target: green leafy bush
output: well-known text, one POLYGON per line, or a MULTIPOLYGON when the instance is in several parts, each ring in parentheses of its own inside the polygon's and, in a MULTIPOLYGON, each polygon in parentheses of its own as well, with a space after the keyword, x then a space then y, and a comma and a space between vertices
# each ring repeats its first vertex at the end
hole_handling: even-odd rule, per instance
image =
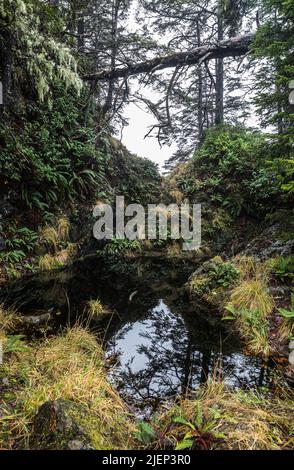
POLYGON ((202 298, 212 304, 216 304, 220 307, 225 299, 227 292, 227 288, 233 286, 239 277, 239 270, 232 264, 228 262, 224 262, 221 257, 218 256, 204 263, 201 268, 192 275, 187 285, 189 293, 192 298, 198 297, 202 298))
POLYGON ((8 335, 4 347, 4 353, 19 353, 26 352, 30 349, 29 348, 24 341, 24 335, 20 334, 16 335, 8 335))
POLYGON ((17 227, 15 223, 9 225, 6 231, 6 248, 10 250, 17 250, 21 249, 27 252, 31 252, 38 237, 37 233, 33 231, 26 227, 17 227))
POLYGON ((280 308, 279 310, 279 314, 283 317, 283 321, 280 327, 280 333, 283 339, 290 339, 293 337, 294 333, 294 292, 291 296, 291 305, 289 310, 284 308, 280 308))
POLYGON ((221 263, 212 265, 210 271, 209 269, 209 274, 213 281, 218 285, 220 285, 224 287, 228 287, 232 285, 233 284, 235 280, 237 280, 239 276, 239 272, 231 263, 225 262, 226 263, 221 263))
POLYGON ((209 203, 227 211, 229 215, 235 218, 242 214, 257 215, 262 215, 271 207, 273 198, 279 195, 275 174, 266 162, 267 152, 267 141, 265 136, 258 132, 254 132, 244 128, 224 125, 207 131, 203 143, 194 155, 184 174, 180 176, 177 182, 179 188, 191 198, 202 203, 209 203))
POLYGON ((204 415, 200 401, 195 401, 195 414, 193 420, 189 420, 184 417, 180 408, 180 415, 173 418, 173 423, 183 427, 186 431, 182 440, 178 441, 175 450, 179 450, 200 448, 208 450, 215 439, 222 439, 226 436, 216 430, 219 416, 215 414, 215 417, 211 416, 207 419, 204 415))
POLYGON ((117 239, 115 238, 106 244, 102 250, 97 251, 98 255, 105 257, 109 257, 123 254, 124 253, 132 251, 138 251, 142 248, 141 247, 139 240, 117 239))
POLYGON ((138 424, 139 431, 135 434, 135 435, 138 440, 144 445, 147 446, 151 444, 157 438, 156 433, 152 426, 146 422, 142 421, 138 424))
POLYGON ((294 258, 293 256, 290 256, 286 257, 281 257, 277 258, 275 262, 274 261, 273 269, 275 276, 283 280, 292 279, 294 278, 294 258))
MULTIPOLYGON (((45 104, 41 105, 30 104, 24 117, 23 126, 18 129, 17 133, 12 130, 13 122, 0 123, 0 135, 1 139, 0 154, 0 178, 4 185, 11 189, 20 187, 20 195, 21 201, 28 209, 35 209, 43 213, 59 205, 66 197, 81 198, 94 196, 99 184, 99 172, 95 173, 89 168, 90 162, 95 161, 96 151, 93 142, 93 134, 91 129, 83 129, 80 123, 81 115, 76 103, 76 96, 58 85, 55 91, 54 100, 51 111, 45 104)), ((100 172, 104 172, 102 166, 100 172)))

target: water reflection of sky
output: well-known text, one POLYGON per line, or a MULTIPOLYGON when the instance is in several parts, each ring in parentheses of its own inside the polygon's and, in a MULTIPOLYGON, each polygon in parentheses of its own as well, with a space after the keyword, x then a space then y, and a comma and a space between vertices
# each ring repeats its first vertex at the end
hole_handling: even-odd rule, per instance
POLYGON ((161 298, 157 306, 146 313, 145 319, 125 324, 118 330, 108 342, 107 356, 116 356, 116 364, 112 370, 111 379, 125 397, 133 400, 150 399, 158 399, 196 388, 209 377, 211 377, 217 366, 225 383, 233 387, 255 386, 262 385, 264 378, 264 372, 260 360, 245 355, 240 351, 236 350, 222 351, 221 341, 216 341, 215 330, 211 342, 207 341, 207 331, 205 343, 201 341, 201 332, 189 331, 187 324, 181 315, 173 313, 161 298))

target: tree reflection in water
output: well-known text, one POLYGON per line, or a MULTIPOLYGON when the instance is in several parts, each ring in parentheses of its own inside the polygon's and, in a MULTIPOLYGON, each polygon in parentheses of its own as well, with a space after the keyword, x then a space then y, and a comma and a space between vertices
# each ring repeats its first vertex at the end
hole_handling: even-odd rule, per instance
POLYGON ((241 346, 232 333, 230 324, 221 321, 210 312, 203 311, 203 307, 192 305, 185 296, 183 287, 188 277, 187 267, 177 268, 160 263, 141 261, 133 266, 122 266, 128 268, 126 272, 117 268, 112 271, 102 265, 83 263, 83 269, 79 266, 69 272, 43 274, 18 283, 4 291, 2 298, 6 300, 10 298, 12 304, 21 305, 21 312, 31 312, 32 308, 57 310, 61 313, 56 318, 56 326, 80 323, 83 317, 86 302, 91 299, 99 299, 117 313, 111 318, 93 320, 90 327, 107 341, 107 355, 112 357, 116 364, 113 368, 110 376, 113 382, 127 401, 138 408, 153 409, 161 399, 194 390, 213 375, 217 365, 225 382, 235 387, 254 386, 261 386, 268 380, 267 370, 259 359, 244 356, 241 346))
POLYGON ((126 324, 109 339, 107 351, 108 356, 116 355, 117 363, 112 371, 111 378, 113 382, 127 400, 142 403, 142 399, 146 404, 152 401, 156 404, 161 399, 181 393, 186 393, 196 388, 217 370, 221 373, 224 381, 234 387, 262 385, 264 377, 264 371, 259 359, 244 356, 234 342, 231 337, 221 339, 221 327, 215 329, 204 320, 197 319, 196 324, 189 318, 177 313, 173 313, 164 301, 160 299, 157 306, 148 311, 144 319, 126 324))

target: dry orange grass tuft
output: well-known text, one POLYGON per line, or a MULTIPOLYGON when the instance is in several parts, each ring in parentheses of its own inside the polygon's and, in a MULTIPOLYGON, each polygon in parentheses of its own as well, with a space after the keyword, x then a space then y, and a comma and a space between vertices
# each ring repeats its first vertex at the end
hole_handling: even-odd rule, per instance
POLYGON ((183 439, 187 430, 186 426, 172 424, 175 417, 180 415, 186 420, 195 424, 195 412, 198 406, 201 411, 203 421, 209 422, 212 434, 221 434, 223 438, 215 443, 217 449, 236 450, 277 450, 285 447, 294 449, 294 444, 289 438, 293 424, 292 418, 294 411, 294 403, 289 395, 283 400, 276 398, 267 399, 252 392, 234 391, 228 390, 222 382, 210 381, 197 392, 195 400, 184 399, 177 405, 158 419, 159 426, 163 429, 167 429, 166 436, 176 443, 183 439))
POLYGON ((16 395, 16 407, 18 411, 19 421, 12 421, 16 435, 17 434, 27 441, 31 423, 38 408, 46 401, 62 399, 72 401, 86 406, 91 418, 84 423, 88 432, 92 436, 94 447, 102 449, 115 448, 120 449, 129 448, 132 441, 135 428, 131 421, 127 410, 119 396, 108 382, 104 366, 104 352, 93 335, 84 328, 77 326, 66 331, 62 335, 46 339, 41 343, 31 347, 30 351, 14 359, 9 368, 11 375, 22 377, 22 382, 16 395))

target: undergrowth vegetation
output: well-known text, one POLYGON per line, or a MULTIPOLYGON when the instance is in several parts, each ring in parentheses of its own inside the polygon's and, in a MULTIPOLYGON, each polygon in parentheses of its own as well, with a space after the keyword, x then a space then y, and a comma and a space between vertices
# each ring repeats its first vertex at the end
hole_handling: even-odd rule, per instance
POLYGON ((1 374, 14 384, 11 392, 7 394, 6 411, 0 419, 1 433, 1 447, 7 448, 10 442, 17 443, 18 447, 25 448, 34 446, 33 423, 36 412, 44 402, 62 399, 82 406, 80 412, 74 417, 90 439, 93 448, 97 449, 130 448, 135 429, 120 398, 107 381, 103 358, 104 354, 95 337, 87 330, 77 326, 64 332, 58 336, 46 339, 39 343, 30 344, 30 348, 20 354, 15 351, 11 354, 7 354, 1 374))
POLYGON ((267 138, 260 133, 241 128, 225 125, 207 131, 202 146, 198 149, 189 163, 175 171, 171 178, 172 186, 176 184, 177 190, 190 199, 223 209, 230 216, 235 218, 243 214, 263 216, 272 206, 272 197, 278 198, 281 194, 275 183, 275 175, 266 162, 267 156, 267 138))
MULTIPOLYGON (((213 41, 220 26, 224 37, 230 36, 243 14, 248 25, 253 22, 257 9, 261 16, 250 55, 260 63, 254 72, 257 110, 267 133, 240 125, 248 110, 228 107, 235 85, 227 73, 210 72, 207 53, 198 63, 196 76, 190 81, 187 64, 178 39, 174 38, 169 45, 159 44, 148 33, 142 17, 138 24, 145 34, 130 33, 125 26, 133 6, 132 2, 64 2, 32 0, 0 0, 0 70, 3 83, 3 105, 0 110, 0 284, 36 272, 50 280, 50 271, 78 265, 86 256, 110 270, 114 265, 122 277, 135 270, 140 282, 145 272, 127 265, 131 257, 153 257, 184 265, 190 276, 184 285, 178 286, 176 275, 171 289, 184 323, 191 312, 218 316, 214 324, 228 321, 228 330, 243 341, 246 353, 262 357, 266 363, 278 356, 294 377, 290 343, 294 336, 294 316, 293 197, 294 193, 293 110, 289 102, 289 82, 293 74, 293 1, 263 0, 255 8, 252 2, 217 2, 208 13, 205 2, 191 2, 197 9, 197 29, 186 37, 186 15, 175 15, 185 22, 181 39, 185 45, 213 41), (166 239, 129 240, 117 238, 96 241, 93 236, 94 208, 99 202, 115 206, 116 196, 125 196, 125 204, 177 204, 202 204, 202 246, 195 252, 183 253, 181 236, 173 240, 170 225, 164 228, 166 239), (158 142, 170 143, 182 136, 176 165, 170 174, 162 177, 155 162, 130 153, 116 136, 128 124, 123 106, 143 102, 158 120, 146 137, 158 129, 158 142), (181 50, 182 60, 166 89, 165 78, 153 73, 162 67, 149 69, 148 84, 159 91, 165 87, 166 97, 155 104, 134 91, 128 75, 122 76, 125 67, 136 71, 136 60, 171 51, 171 47, 181 50), (97 66, 115 73, 116 64, 120 64, 119 80, 88 80, 97 66), (183 112, 184 121, 178 134, 178 120, 183 112), (227 98, 216 96, 231 88, 227 98), (240 13, 235 12, 237 3, 242 3, 240 13), (184 313, 184 301, 190 302, 184 313)), ((78 430, 82 429, 92 449, 197 449, 264 450, 293 449, 293 396, 285 385, 283 392, 229 390, 222 382, 211 381, 189 396, 182 396, 147 422, 138 423, 109 382, 103 348, 88 326, 100 322, 110 323, 117 310, 102 303, 102 285, 98 293, 92 292, 81 302, 82 310, 76 326, 55 331, 51 326, 37 332, 24 328, 25 320, 13 309, 0 304, 0 353, 3 358, 0 375, 0 449, 66 448, 68 443, 50 436, 36 436, 35 422, 38 411, 44 403, 66 402, 78 430)), ((162 11, 162 17, 150 22, 150 30, 170 33, 174 22, 161 23, 168 15, 159 1, 141 1, 137 7, 162 11)), ((58 314, 63 315, 67 306, 70 321, 70 302, 62 280, 63 271, 47 296, 46 307, 58 291, 62 291, 58 314)), ((115 305, 120 305, 126 297, 132 315, 142 290, 126 290, 115 305)), ((165 217, 170 223, 173 213, 161 205, 155 209, 157 220, 165 217)), ((169 2, 168 10, 181 12, 190 2, 169 2)), ((216 63, 216 70, 223 64, 220 57, 216 63)), ((73 305, 74 313, 79 313, 79 306, 73 305)), ((144 345, 140 349, 149 354, 144 345)))
MULTIPOLYGON (((197 270, 193 274, 186 285, 186 289, 192 302, 203 302, 209 305, 211 309, 215 310, 221 315, 223 320, 233 321, 234 327, 244 342, 249 353, 266 357, 270 356, 269 320, 276 308, 274 299, 270 291, 270 282, 274 267, 279 262, 275 259, 262 262, 248 256, 237 256, 225 262, 220 257, 216 257, 206 262, 197 270)), ((291 336, 291 311, 280 310, 280 314, 285 316, 281 328, 280 339, 284 340, 291 336)))
MULTIPOLYGON (((201 387, 192 399, 182 399, 167 412, 157 417, 152 424, 153 435, 149 432, 149 445, 156 449, 200 449, 205 450, 218 449, 241 450, 264 450, 293 449, 293 426, 291 415, 294 411, 291 391, 285 391, 284 398, 271 398, 264 395, 252 392, 246 393, 242 391, 229 391, 222 382, 212 381, 201 387)), ((145 434, 143 429, 143 439, 145 434)))

